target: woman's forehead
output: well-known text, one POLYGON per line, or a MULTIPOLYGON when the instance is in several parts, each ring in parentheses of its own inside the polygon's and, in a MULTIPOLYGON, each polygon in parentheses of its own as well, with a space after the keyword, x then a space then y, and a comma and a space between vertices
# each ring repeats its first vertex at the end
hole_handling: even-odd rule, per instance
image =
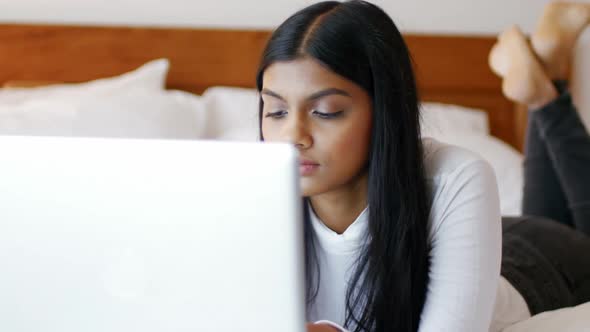
POLYGON ((276 62, 271 65, 265 70, 263 80, 263 89, 269 90, 286 98, 297 98, 307 96, 319 90, 330 88, 340 89, 348 92, 353 96, 359 88, 352 82, 328 69, 317 61, 308 57, 293 60, 276 62))

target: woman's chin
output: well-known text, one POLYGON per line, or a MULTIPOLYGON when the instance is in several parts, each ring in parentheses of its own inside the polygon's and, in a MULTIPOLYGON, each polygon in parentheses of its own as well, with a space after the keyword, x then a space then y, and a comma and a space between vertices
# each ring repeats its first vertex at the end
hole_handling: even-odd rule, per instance
POLYGON ((302 178, 300 182, 301 194, 304 197, 310 197, 321 193, 321 192, 320 188, 308 179, 302 178))

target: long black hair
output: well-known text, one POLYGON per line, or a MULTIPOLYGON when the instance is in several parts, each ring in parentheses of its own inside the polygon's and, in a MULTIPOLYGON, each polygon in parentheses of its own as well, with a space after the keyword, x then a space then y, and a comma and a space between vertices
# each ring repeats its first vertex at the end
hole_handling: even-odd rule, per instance
MULTIPOLYGON (((402 332, 417 331, 426 295, 429 264, 429 247, 427 239, 428 216, 430 207, 423 161, 423 148, 420 136, 420 119, 418 94, 410 54, 401 34, 390 17, 379 7, 364 1, 353 0, 344 2, 330 1, 314 4, 292 15, 273 33, 265 49, 257 75, 257 88, 261 92, 265 68, 278 61, 288 61, 309 56, 330 70, 362 87, 371 97, 373 123, 368 165, 368 204, 369 214, 368 241, 359 258, 346 295, 346 326, 357 331, 402 332)), ((317 292, 319 268, 310 229, 310 218, 305 207, 305 234, 307 289, 308 306, 312 303, 317 292)), ((262 120, 263 102, 260 98, 260 124, 262 120)))

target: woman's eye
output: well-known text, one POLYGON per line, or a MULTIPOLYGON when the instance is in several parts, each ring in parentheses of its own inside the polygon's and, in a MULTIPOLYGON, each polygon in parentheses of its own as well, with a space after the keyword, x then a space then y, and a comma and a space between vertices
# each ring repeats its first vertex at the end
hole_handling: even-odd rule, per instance
POLYGON ((320 118, 325 119, 333 119, 338 117, 342 115, 344 111, 340 111, 336 112, 326 113, 315 110, 311 112, 320 118))
POLYGON ((272 112, 268 112, 265 116, 267 118, 272 118, 276 119, 281 118, 287 115, 287 111, 283 110, 279 110, 279 111, 272 112))

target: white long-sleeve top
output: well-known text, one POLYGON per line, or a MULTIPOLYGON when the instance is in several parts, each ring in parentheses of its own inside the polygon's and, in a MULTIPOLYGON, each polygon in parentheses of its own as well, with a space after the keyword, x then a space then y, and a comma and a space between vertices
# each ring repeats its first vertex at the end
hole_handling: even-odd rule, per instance
MULTIPOLYGON (((432 199, 428 228, 431 248, 431 262, 426 300, 420 320, 419 332, 468 332, 489 331, 497 293, 500 297, 495 312, 499 319, 496 325, 500 328, 528 317, 528 308, 519 293, 504 279, 500 279, 501 245, 501 219, 496 178, 490 165, 475 154, 454 146, 446 145, 431 139, 424 139, 426 175, 432 199)), ((344 324, 348 282, 355 268, 354 263, 363 244, 368 226, 368 210, 363 211, 344 233, 338 235, 323 224, 309 206, 320 269, 319 291, 309 313, 311 321, 327 322, 337 327, 344 324)))

